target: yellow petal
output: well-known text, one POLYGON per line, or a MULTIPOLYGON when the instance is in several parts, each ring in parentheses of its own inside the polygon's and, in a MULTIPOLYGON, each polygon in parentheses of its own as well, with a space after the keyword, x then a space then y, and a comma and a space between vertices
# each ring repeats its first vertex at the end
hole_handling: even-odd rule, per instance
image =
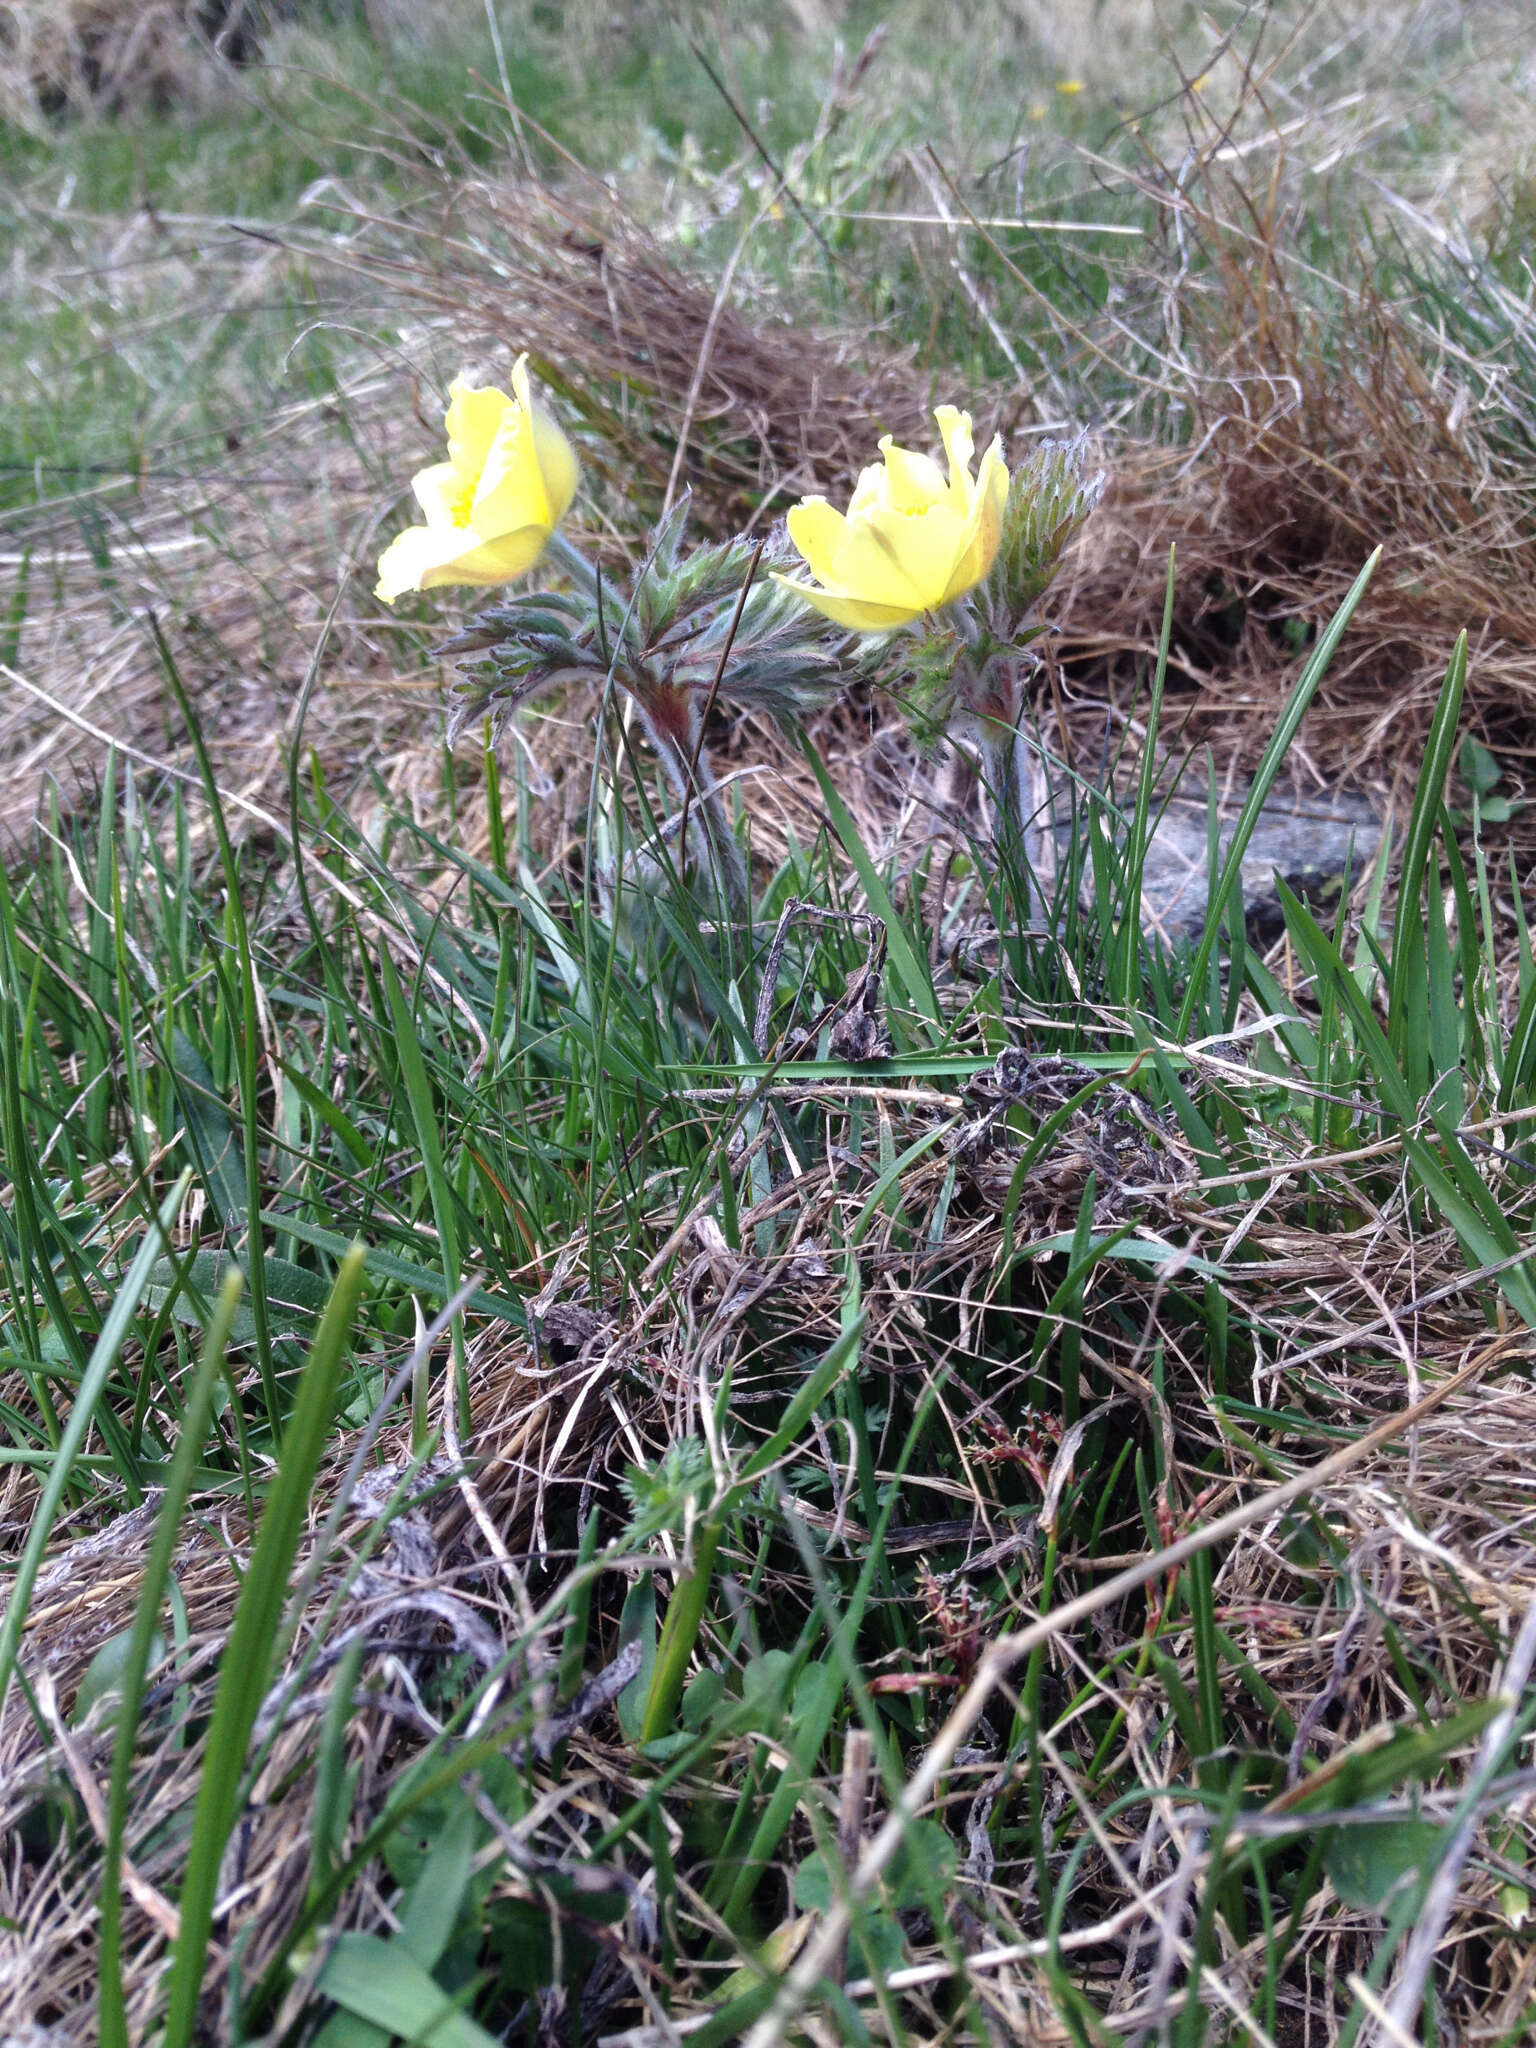
POLYGON ((473 387, 457 378, 450 387, 450 402, 445 418, 450 460, 465 478, 477 478, 513 401, 506 394, 495 387, 473 387))
POLYGON ((521 574, 536 562, 548 537, 545 528, 536 525, 483 544, 462 529, 409 527, 388 546, 379 559, 375 595, 390 604, 408 592, 450 584, 495 585, 521 574))
POLYGON ((812 605, 835 622, 858 632, 888 631, 907 623, 919 615, 921 607, 916 608, 882 605, 825 591, 773 571, 775 580, 812 605))
POLYGON ((949 603, 986 578, 996 556, 1000 542, 1009 483, 1000 437, 994 437, 982 460, 964 530, 942 601, 949 603))
POLYGON ((401 594, 425 588, 424 578, 455 558, 463 546, 463 535, 456 530, 443 527, 410 527, 399 535, 385 550, 379 560, 375 595, 391 605, 401 594))
POLYGON ((539 464, 532 423, 520 407, 510 409, 489 451, 477 485, 468 521, 480 538, 488 540, 533 523, 550 530, 554 523, 539 464))
POLYGON ((930 457, 898 447, 888 435, 879 444, 885 463, 887 479, 886 501, 892 509, 902 512, 921 511, 948 498, 949 488, 937 464, 930 457))
POLYGON ((994 438, 976 478, 971 473, 974 445, 971 417, 950 405, 935 410, 950 470, 947 479, 932 458, 898 446, 889 435, 879 442, 883 462, 862 471, 844 516, 819 496, 805 499, 788 516, 790 536, 822 588, 783 577, 778 579, 835 621, 861 631, 890 630, 963 595, 986 575, 999 547, 1008 480, 1000 440, 994 438))
POLYGON ((889 475, 884 462, 868 465, 861 472, 850 497, 848 516, 852 518, 885 509, 889 503, 889 475))
POLYGON ((935 409, 935 417, 940 429, 950 472, 950 497, 958 510, 968 510, 972 495, 970 465, 974 452, 974 445, 971 415, 946 404, 935 409))
POLYGON ((514 393, 531 422, 536 455, 545 490, 551 525, 558 524, 565 515, 575 495, 579 479, 579 464, 573 447, 561 429, 534 400, 526 365, 528 359, 523 355, 518 358, 512 373, 514 393))
POLYGON ((412 479, 412 489, 430 526, 458 530, 464 527, 471 491, 461 474, 452 463, 440 463, 425 468, 412 479))
POLYGON ((881 605, 907 608, 913 616, 942 602, 964 535, 964 522, 948 504, 938 504, 921 513, 889 513, 861 522, 850 521, 848 538, 837 557, 834 577, 827 579, 833 589, 881 605))
POLYGON ((824 582, 831 580, 836 555, 846 535, 848 520, 823 497, 815 496, 803 500, 788 512, 786 524, 793 544, 816 576, 824 582))
POLYGON ((538 561, 548 540, 550 530, 540 524, 508 532, 468 549, 425 575, 419 587, 423 589, 450 584, 490 586, 511 580, 523 574, 538 561))

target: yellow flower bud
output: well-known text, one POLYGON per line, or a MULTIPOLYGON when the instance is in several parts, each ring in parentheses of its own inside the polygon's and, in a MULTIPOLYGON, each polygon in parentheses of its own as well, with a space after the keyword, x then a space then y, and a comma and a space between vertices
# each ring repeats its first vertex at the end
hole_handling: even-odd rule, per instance
POLYGON ((998 550, 1009 481, 999 438, 994 437, 973 479, 970 466, 974 450, 971 416, 946 405, 935 411, 950 468, 947 481, 933 459, 897 447, 888 435, 878 444, 884 462, 864 469, 844 515, 819 496, 807 497, 787 515, 790 537, 821 588, 782 575, 776 578, 839 624, 864 632, 891 630, 958 599, 986 577, 998 550))
POLYGON ((526 356, 519 356, 512 373, 513 397, 494 387, 477 388, 455 379, 446 415, 449 461, 423 469, 411 485, 428 522, 399 534, 379 559, 376 595, 389 604, 406 592, 450 584, 497 585, 531 569, 573 499, 579 474, 575 453, 559 427, 533 405, 526 356))

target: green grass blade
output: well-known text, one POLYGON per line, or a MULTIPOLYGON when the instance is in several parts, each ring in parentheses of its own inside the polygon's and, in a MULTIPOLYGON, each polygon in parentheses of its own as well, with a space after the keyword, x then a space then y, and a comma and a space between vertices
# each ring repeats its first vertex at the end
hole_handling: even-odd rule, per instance
POLYGON ((254 969, 240 873, 206 743, 171 650, 152 612, 150 623, 163 670, 175 696, 190 735, 216 836, 225 884, 225 914, 231 928, 239 974, 239 1014, 235 1045, 239 1077, 242 1142, 245 1172, 244 1253, 255 1333, 255 1346, 269 1424, 275 1441, 281 1433, 281 1407, 269 1330, 263 1235, 260 1219, 262 1203, 262 1143, 257 1111, 262 1040, 254 969))
MULTIPOLYGON (((1338 952, 1299 901, 1282 883, 1279 890, 1287 924, 1315 976, 1332 984, 1342 1008, 1347 1011, 1384 1106, 1400 1124, 1404 1150, 1425 1193, 1456 1234, 1469 1258, 1478 1266, 1494 1266, 1520 1252, 1521 1246, 1454 1129, 1436 1125, 1438 1149, 1418 1133, 1420 1117, 1428 1112, 1413 1095, 1371 1007, 1348 972, 1338 952)), ((1529 1327, 1536 1328, 1536 1281, 1528 1264, 1516 1264, 1498 1274, 1499 1288, 1529 1327)))
POLYGON ((891 963, 913 1006, 938 1026, 942 1025, 941 1012, 928 970, 916 951, 854 821, 817 751, 805 740, 802 747, 820 789, 835 830, 858 875, 869 910, 885 924, 891 963))
POLYGON ((157 1220, 148 1231, 114 1299, 89 1358, 8 1591, 4 1619, 0 1623, 0 1709, 5 1703, 32 1589, 75 1462, 92 1427, 98 1407, 138 1311, 153 1266, 169 1243, 169 1234, 190 1183, 190 1174, 184 1172, 162 1205, 157 1220))
MULTIPOLYGON (((395 1050, 403 1077, 413 1125, 412 1135, 419 1151, 440 1244, 445 1284, 450 1296, 459 1288, 460 1276, 456 1203, 445 1168, 435 1101, 421 1052, 416 1025, 387 945, 380 949, 379 966, 395 1030, 395 1050)), ((469 1430, 469 1387, 460 1324, 454 1326, 454 1364, 460 1429, 469 1430)), ((417 1448, 427 1432, 424 1408, 418 1400, 413 1408, 417 1448)))
POLYGON ((237 1815, 248 1740, 272 1670, 291 1569, 303 1529, 313 1483, 327 1440, 347 1337, 362 1286, 365 1250, 356 1245, 344 1260, 299 1383, 299 1389, 225 1649, 207 1738, 180 1901, 181 1926, 170 1971, 163 2048, 188 2048, 195 2028, 221 1860, 237 1815))
POLYGON ((1160 765, 1157 748, 1174 613, 1176 565, 1176 549, 1170 545, 1163 617, 1146 718, 1142 755, 1126 853, 1125 880, 1120 912, 1122 926, 1118 999, 1127 1009, 1138 1004, 1142 995, 1140 965, 1142 905, 1146 855, 1150 837, 1151 803, 1160 765))
POLYGON ((121 1869, 128 1819, 131 1773, 148 1660, 174 1552, 182 1538, 181 1515, 195 1479, 212 1404, 243 1283, 238 1267, 227 1272, 186 1399, 181 1429, 159 1508, 123 1674, 108 1797, 108 1828, 103 1850, 99 1963, 99 2010, 102 2048, 127 2048, 129 2031, 120 1967, 122 1895, 121 1869))
MULTIPOLYGON (((1207 906, 1204 931, 1190 968, 1189 982, 1179 1015, 1176 1036, 1181 1040, 1187 1036, 1196 1005, 1205 999, 1207 980, 1229 901, 1240 882, 1242 861, 1266 801, 1297 732, 1381 557, 1380 547, 1372 553, 1308 659, 1260 761, 1207 906)), ((1210 1030, 1220 1029, 1219 1017, 1209 1019, 1210 1030)))
POLYGON ((1417 784, 1400 870, 1397 919, 1388 996, 1389 1033, 1394 1052, 1401 1057, 1405 1033, 1418 1022, 1419 1009, 1407 999, 1414 952, 1425 944, 1421 921, 1421 899, 1445 786, 1455 750, 1458 725, 1467 672, 1467 636, 1464 630, 1457 640, 1437 703, 1417 784))

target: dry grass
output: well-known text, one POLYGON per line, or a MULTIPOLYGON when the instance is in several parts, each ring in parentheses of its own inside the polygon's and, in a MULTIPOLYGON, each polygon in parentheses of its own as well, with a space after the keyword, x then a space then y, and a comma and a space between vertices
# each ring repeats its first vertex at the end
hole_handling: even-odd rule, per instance
MULTIPOLYGON (((362 1632, 367 1699, 348 1723, 356 1837, 399 1783, 432 1723, 422 1697, 451 1652, 486 1664, 524 1643, 510 1695, 549 1734, 527 1586, 559 1583, 551 1504, 576 1493, 614 1508, 621 1469, 696 1431, 727 1368, 744 1432, 782 1396, 774 1339, 835 1342, 841 1307, 823 1252, 849 1239, 869 1197, 833 1142, 873 1102, 893 1154, 954 1123, 901 1183, 905 1236, 880 1224, 863 1251, 867 1371, 896 1385, 963 1367, 943 1398, 955 1479, 909 1475, 893 1539, 961 1546, 919 1625, 916 1676, 944 1700, 966 1693, 953 1648, 970 1598, 993 1636, 1034 1621, 1041 1531, 1005 1517, 997 1473, 1029 1458, 1064 1482, 1072 1449, 1025 1439, 1025 1369, 987 1370, 1005 1242, 1072 1230, 1092 1171, 1097 1220, 1212 1260, 1234 1317, 1257 1333, 1253 1402, 1298 1418, 1294 1442, 1258 1456, 1206 1374, 1155 1270, 1095 1279, 1079 1312, 1087 1386, 1165 1459, 1155 1511, 1167 1541, 1240 1504, 1256 1510, 1216 1570, 1216 1616, 1280 1709, 1233 1708, 1255 1749, 1286 1719, 1329 1771, 1413 1718, 1401 1652, 1442 1675, 1448 1697, 1483 1698, 1536 1597, 1527 1454, 1536 1415, 1527 1335, 1493 1332, 1449 1229, 1425 1230, 1392 1182, 1393 1138, 1369 1159, 1329 1156, 1281 1117, 1239 1187, 1201 1172, 1173 1127, 1079 1114, 1004 1226, 1015 1157, 987 1126, 987 1095, 784 1082, 780 1101, 821 1104, 829 1154, 741 1218, 774 1229, 771 1255, 731 1253, 707 1218, 657 1200, 633 1255, 648 1284, 557 1346, 475 1325, 471 1460, 443 1463, 435 1496, 385 1528, 339 1447, 318 1489, 305 1562, 313 1567, 208 1966, 206 2025, 216 2035, 233 1943, 249 1978, 277 1953, 305 1903, 321 1714, 340 1630, 362 1632), (1291 1515, 1263 1512, 1268 1491, 1332 1434, 1353 1438, 1478 1360, 1480 1375, 1291 1515)), ((304 256, 402 312, 404 366, 361 372, 261 425, 194 487, 144 478, 111 543, 111 577, 76 540, 75 510, 29 530, 54 595, 29 615, 3 723, 10 831, 22 830, 44 777, 99 774, 101 735, 186 774, 185 737, 169 725, 144 607, 167 619, 231 792, 271 809, 303 675, 338 586, 371 559, 382 488, 436 439, 437 389, 464 359, 495 369, 525 345, 575 420, 609 523, 587 537, 618 561, 635 540, 620 519, 688 482, 711 530, 751 524, 812 484, 835 490, 883 429, 921 441, 930 380, 903 351, 762 319, 688 272, 588 179, 553 192, 474 178, 401 217, 355 207, 229 261, 252 278, 304 256)), ((1200 126, 1187 164, 1140 171, 1166 211, 1170 269, 1147 280, 1132 341, 1107 323, 1088 338, 1141 380, 1141 434, 1109 443, 1115 485, 1057 594, 1063 725, 1081 744, 1106 714, 1129 725, 1158 628, 1170 541, 1179 549, 1173 685, 1200 732, 1240 759, 1260 745, 1299 663, 1286 624, 1319 625, 1377 543, 1388 561, 1308 724, 1300 767, 1402 796, 1456 630, 1474 631, 1469 707, 1519 782, 1536 688, 1530 481, 1499 362, 1435 336, 1421 307, 1382 296, 1363 267, 1318 303, 1296 246, 1296 183, 1281 147, 1233 158, 1230 127, 1200 126), (1151 424, 1177 404, 1191 423, 1176 449, 1151 424)), ((1154 1582, 1105 1602, 1090 1664, 1066 1629, 1047 1644, 1045 1697, 1060 1706, 1115 1659, 1120 1753, 1148 1798, 1101 1829, 1065 1948, 1117 2030, 1139 2040, 1170 2020, 1192 1885, 1209 1864, 1208 1818, 1174 1796, 1193 1766, 1166 1672, 1136 1661, 1166 1589, 1154 1582)), ((95 1814, 112 1731, 68 1718, 90 1657, 131 1622, 150 1517, 134 1514, 63 1548, 33 1601, 24 1648, 41 1715, 6 1720, 0 1840, 66 1780, 95 1814)), ((440 752, 419 711, 435 677, 416 630, 383 620, 354 579, 325 642, 307 729, 338 785, 376 771, 390 796, 441 823, 440 752)), ((18 1831, 0 1877, 0 2032, 85 2039, 94 1997, 95 1846, 84 1832, 32 1863, 18 1831)), ((1528 1773, 1503 1789, 1498 1843, 1466 1866, 1436 1963, 1443 2038, 1517 2038, 1531 2008, 1530 1949, 1500 1883, 1536 1855, 1528 1773)), ((498 1882, 505 1897, 537 1897, 540 1872, 615 1822, 639 1780, 602 1700, 568 1730, 562 1773, 540 1766, 538 1812, 498 1882)), ((139 1754, 127 1946, 134 2026, 150 2029, 197 1754, 171 1746, 139 1754)), ((1040 1949, 1032 1867, 987 1862, 979 1818, 966 1877, 988 1920, 957 1928, 966 1947, 1012 1939, 1018 1953, 975 1973, 994 2038, 1069 2039, 1040 1949)), ((815 732, 872 848, 920 847, 937 796, 887 708, 841 706, 815 732)), ((210 1700, 249 1536, 229 1497, 208 1495, 178 1564, 189 1642, 148 1712, 210 1700)), ((1299 1931, 1274 2040, 1332 2041, 1382 1925, 1323 1888, 1299 1931)), ((558 864, 580 840, 588 708, 573 704, 531 730, 538 845, 558 864)), ((743 728, 721 758, 762 769, 756 849, 769 866, 813 834, 820 805, 799 758, 743 728)), ((643 1913, 609 1931, 581 2024, 658 2043, 643 1913)), ((831 1439, 819 1443, 834 1507, 805 1509, 833 1552, 857 1560, 870 1532, 831 1439)), ((1069 1549, 1057 1562, 1056 1607, 1150 1550, 1132 1517, 1092 1556, 1069 1549)), ((1261 1999, 1264 1942, 1226 1953, 1205 1992, 1237 2034, 1261 1999)), ((586 1232, 521 1275, 544 1310, 598 1285, 586 1232)), ((943 1793, 974 1818, 998 1792, 999 1727, 983 1726, 943 1793)), ((1052 1815, 1101 1780, 1068 1718, 1052 1728, 1052 1815)), ((912 2023, 944 2037, 952 1960, 937 1943, 918 1957, 912 2023)), ((1191 1088, 1207 1106, 1254 1077, 1226 1047, 1195 1051, 1191 1088)), ((6 1547, 31 1513, 36 1484, 14 1465, 5 1487, 6 1547)), ((489 843, 482 791, 468 791, 454 828, 471 855, 489 843)), ((679 1983, 672 2021, 703 2016, 720 1971, 679 1983)), ((386 1924, 374 1876, 347 1894, 348 1925, 386 1924)), ((1091 73, 1092 50, 1055 14, 1055 61, 1091 73)), ((1194 1643, 1175 1630, 1162 1645, 1194 1691, 1194 1643)), ((1034 401, 1000 389, 985 409, 1018 426, 1034 401)), ((406 1426, 388 1425, 382 1476, 406 1469, 406 1426)), ((1046 1052, 1054 1019, 1020 1012, 1011 1025, 1046 1052)), ((1305 1827, 1279 1794, 1251 1826, 1305 1827)), ((889 1800, 874 1793, 852 1847, 873 1837, 889 1800)), ((783 1567, 782 1597, 809 1601, 811 1580, 783 1567)), ((617 1655, 616 1581, 598 1633, 617 1655)), ((687 1932, 708 1931, 704 1902, 684 1896, 687 1932)), ((1420 1811, 1450 1814, 1444 1779, 1420 1811)))
MULTIPOLYGON (((267 1758, 241 1822, 208 1966, 206 2024, 216 2034, 231 1951, 250 1984, 301 1913, 310 1878, 316 1766, 331 1674, 348 1641, 365 1646, 346 1754, 359 1773, 349 1839, 359 1839, 431 1732, 433 1676, 456 1654, 502 1676, 547 1754, 552 1742, 539 1676, 559 1637, 527 1623, 569 1563, 548 1542, 562 1494, 613 1504, 621 1470, 692 1434, 725 1371, 747 1436, 781 1401, 774 1333, 830 1344, 838 1333, 840 1290, 819 1249, 846 1240, 866 1195, 839 1170, 816 1169, 741 1219, 771 1226, 779 1249, 767 1259, 731 1254, 709 1218, 657 1209, 641 1252, 664 1282, 609 1315, 555 1307, 585 1298, 585 1237, 526 1274, 542 1347, 485 1325, 473 1339, 472 1460, 456 1463, 451 1374, 443 1379, 448 1453, 427 1472, 422 1503, 384 1522, 379 1514, 411 1462, 407 1427, 389 1422, 364 1480, 345 1441, 315 1496, 290 1655, 257 1725, 267 1758)), ((1287 1182, 1329 1164, 1281 1142, 1267 1160, 1274 1192, 1248 1234, 1260 1299, 1229 1265, 1233 1310, 1274 1334, 1277 1360, 1254 1394, 1351 1438, 1473 1365, 1470 1384, 1290 1517, 1264 1512, 1267 1480, 1213 1395, 1155 1278, 1095 1284, 1081 1315, 1092 1398, 1166 1449, 1157 1515, 1168 1543, 1241 1505, 1250 1524, 1222 1553, 1214 1612, 1279 1708, 1233 1705, 1232 1740, 1264 1748, 1285 1716, 1320 1772, 1337 1770, 1412 1717, 1400 1677, 1404 1652, 1472 1699, 1536 1595, 1526 1453, 1536 1414, 1527 1335, 1490 1340, 1453 1246, 1416 1236, 1390 1205, 1349 1233, 1318 1234, 1295 1221, 1287 1182), (1179 1369, 1154 1385, 1148 1362, 1162 1348, 1179 1369)), ((964 1613, 985 1616, 977 1646, 1033 1623, 1042 1527, 1006 1508, 997 1480, 1019 1456, 1034 1456, 1049 1501, 1070 1477, 1072 1444, 1016 1434, 1018 1387, 993 1371, 984 1397, 967 1390, 985 1346, 1011 1161, 1006 1139, 982 1131, 990 1095, 878 1089, 898 1149, 946 1122, 951 1135, 904 1184, 904 1218, 921 1243, 951 1166, 959 1169, 942 1246, 916 1262, 891 1230, 866 1243, 867 1365, 875 1380, 952 1373, 941 1401, 961 1481, 909 1473, 887 1550, 959 1556, 933 1586, 914 1668, 945 1697, 964 1613)), ((110 1717, 70 1726, 74 1695, 96 1650, 131 1624, 152 1509, 128 1514, 59 1553, 36 1592, 24 1643, 43 1719, 12 1715, 0 1767, 0 1825, 19 1851, 0 1879, 0 2027, 18 2037, 45 2015, 57 2039, 85 2038, 94 1999, 92 1836, 66 1837, 41 1868, 21 1854, 18 1830, 49 1787, 68 1783, 97 1815, 112 1737, 110 1717)), ((1058 1713, 1086 1674, 1117 1668, 1123 1753, 1150 1796, 1103 1831, 1063 1946, 1121 2028, 1133 2030, 1176 1977, 1179 1918, 1169 1910, 1209 1861, 1205 1819, 1171 1796, 1191 1765, 1164 1683, 1134 1658, 1173 1587, 1105 1579, 1142 1553, 1142 1532, 1109 1528, 1100 1554, 1059 1558, 1052 1607, 1090 1593, 1100 1604, 1090 1661, 1067 1629, 1050 1638, 1045 1695, 1058 1713)), ((178 1731, 205 1719, 250 1534, 229 1495, 203 1499, 175 1566, 187 1614, 186 1644, 144 1711, 166 1740, 144 1745, 136 1768, 127 1943, 135 2024, 150 2025, 198 1759, 178 1731)), ((1196 1179, 1179 1138, 1132 1115, 1109 1149, 1098 1112, 1080 1116, 1028 1192, 1021 1237, 1069 1226, 1090 1169, 1112 1222, 1123 1172, 1141 1233, 1177 1231, 1192 1253, 1215 1257, 1234 1222, 1230 1188, 1196 1179)), ((562 1730, 569 1747, 501 1888, 516 1898, 639 1790, 629 1752, 604 1732, 602 1687, 562 1730)), ((1437 1965, 1442 2026, 1510 2025, 1529 1989, 1523 1942, 1484 1862, 1469 1868, 1437 1965)), ((1283 2038, 1330 2039, 1381 1924, 1323 1893, 1314 1904, 1286 1976, 1283 2038)), ((978 1977, 1002 2023, 1052 2010, 1033 1929, 1031 1868, 987 1860, 973 1871, 977 1945, 1020 1951, 978 1977)), ((607 2036, 648 2021, 637 1989, 652 1969, 640 1918, 613 1930, 581 2012, 607 2036)), ((835 1506, 799 1510, 834 1555, 860 1559, 870 1539, 835 1444, 823 1441, 835 1506)), ((946 1783, 948 1802, 980 1811, 995 1794, 997 1729, 982 1728, 946 1783)), ((1214 1973, 1217 2010, 1253 2011, 1267 1951, 1258 1935, 1214 1973)), ((1071 1717, 1052 1730, 1053 1799, 1067 1801, 1100 1777, 1071 1717)), ((1520 1872, 1536 1843, 1525 1777, 1499 1802, 1503 1864, 1520 1872)), ((840 1084, 784 1079, 778 1099, 821 1102, 835 1133, 859 1104, 840 1084)), ((349 1893, 345 1924, 378 1926, 382 1900, 370 1883, 349 1893)), ((1284 1791, 1246 1819, 1255 1836, 1294 1826, 1284 1791)), ((677 1984, 674 2021, 705 2015, 709 1977, 677 1984)), ((1194 1643, 1177 1627, 1159 1642, 1193 1689, 1194 1643)), ((953 1967, 937 1948, 915 1958, 942 1987, 953 1967)), ((779 1598, 807 1599, 811 1583, 785 1573, 779 1598)), ((1423 1813, 1450 1812, 1450 1794, 1427 1793, 1423 1813)), ((877 1793, 862 1826, 873 1838, 884 1812, 877 1793)), ((1232 1071, 1216 1059, 1205 1078, 1219 1092, 1232 1071)))
POLYGON ((0 7, 0 119, 42 131, 60 117, 181 108, 204 101, 219 90, 221 65, 254 57, 267 9, 248 0, 5 0, 0 7))

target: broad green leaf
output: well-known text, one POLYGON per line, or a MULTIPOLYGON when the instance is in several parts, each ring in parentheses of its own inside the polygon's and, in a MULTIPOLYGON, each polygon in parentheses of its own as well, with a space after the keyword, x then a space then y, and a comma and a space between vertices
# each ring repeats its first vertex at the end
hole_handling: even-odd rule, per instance
POLYGON ((184 1032, 177 1030, 172 1037, 171 1058, 177 1103, 184 1127, 185 1143, 215 1211, 224 1228, 236 1234, 243 1228, 246 1212, 246 1190, 243 1147, 237 1127, 221 1098, 202 1055, 184 1032))
POLYGON ((458 2009, 399 1940, 387 1941, 365 1933, 350 1931, 339 1934, 317 1981, 317 1989, 350 2012, 416 2048, 496 2048, 495 2038, 458 2009))
MULTIPOLYGON (((187 1261, 159 1260, 152 1269, 145 1299, 152 1308, 168 1305, 177 1320, 200 1329, 215 1311, 204 1306, 215 1302, 229 1272, 243 1269, 243 1264, 226 1252, 200 1250, 187 1261), (178 1269, 185 1269, 185 1285, 178 1269)), ((265 1260, 270 1324, 274 1337, 307 1335, 330 1297, 330 1284, 324 1277, 269 1254, 265 1260)), ((230 1345, 243 1346, 254 1341, 255 1324, 248 1310, 237 1310, 229 1334, 230 1345)))
POLYGON ((651 1576, 647 1573, 628 1591, 620 1615, 618 1647, 623 1648, 629 1641, 638 1640, 641 1645, 641 1665, 635 1677, 618 1697, 616 1711, 623 1732, 633 1743, 640 1740, 656 1657, 657 1633, 655 1588, 651 1576))
MULTIPOLYGON (((79 1685, 71 1717, 72 1725, 82 1726, 101 1702, 122 1695, 132 1664, 133 1630, 129 1629, 110 1637, 93 1656, 79 1685)), ((166 1656, 165 1640, 156 1632, 150 1637, 147 1662, 151 1668, 166 1656)), ((102 1725, 108 1725, 112 1717, 104 1717, 102 1725)))
POLYGON ((416 1880, 398 1910, 401 1941, 418 1964, 427 1972, 434 1968, 451 1940, 468 1891, 477 1836, 477 1816, 467 1795, 451 1808, 444 1826, 436 1836, 416 1880))
MULTIPOLYGON (((1503 778, 1496 756, 1469 732, 1463 740, 1457 756, 1458 773, 1467 788, 1485 799, 1503 778)), ((1484 815, 1489 815, 1485 804, 1484 815)))
POLYGON ((1323 1855, 1324 1869, 1336 1893, 1345 1904, 1359 1911, 1380 1912, 1405 1882, 1421 1882, 1433 1864, 1443 1839, 1444 1829, 1426 1821, 1408 1817, 1375 1823, 1360 1821, 1329 1829, 1323 1855))

